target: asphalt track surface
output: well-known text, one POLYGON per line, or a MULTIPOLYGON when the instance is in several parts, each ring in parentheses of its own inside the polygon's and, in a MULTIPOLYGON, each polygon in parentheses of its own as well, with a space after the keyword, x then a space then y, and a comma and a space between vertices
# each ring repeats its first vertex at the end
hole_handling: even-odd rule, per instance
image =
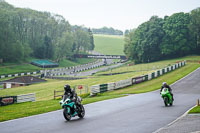
POLYGON ((189 109, 196 104, 197 98, 200 98, 200 69, 198 69, 188 76, 172 85, 171 86, 175 97, 174 106, 170 107, 165 107, 158 90, 152 92, 127 96, 125 97, 102 101, 90 104, 84 106, 86 110, 86 115, 83 120, 77 117, 73 118, 70 122, 66 122, 62 114, 62 110, 52 112, 29 117, 23 118, 18 119, 0 123, 0 132, 3 133, 150 133, 155 131, 160 128, 165 126, 176 119, 183 114, 189 109))

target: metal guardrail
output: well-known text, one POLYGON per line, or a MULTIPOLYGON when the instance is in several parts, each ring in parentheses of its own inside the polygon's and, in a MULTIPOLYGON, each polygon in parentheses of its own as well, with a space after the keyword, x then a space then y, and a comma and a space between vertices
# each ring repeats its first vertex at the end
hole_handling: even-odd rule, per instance
POLYGON ((185 65, 185 61, 181 61, 183 62, 179 62, 171 66, 169 66, 165 68, 154 71, 156 72, 149 73, 149 74, 137 77, 130 78, 128 79, 118 81, 114 83, 110 83, 104 84, 95 85, 91 86, 91 90, 90 95, 92 96, 98 94, 96 93, 101 93, 107 91, 118 89, 132 85, 140 83, 146 81, 156 78, 160 76, 176 69, 185 65))
POLYGON ((33 101, 31 102, 36 101, 35 94, 36 93, 31 93, 29 94, 18 95, 17 98, 17 103, 27 102, 31 101, 33 101))
POLYGON ((41 73, 41 71, 37 71, 33 72, 27 72, 14 74, 10 74, 0 75, 0 79, 10 77, 15 77, 28 75, 37 74, 41 73))

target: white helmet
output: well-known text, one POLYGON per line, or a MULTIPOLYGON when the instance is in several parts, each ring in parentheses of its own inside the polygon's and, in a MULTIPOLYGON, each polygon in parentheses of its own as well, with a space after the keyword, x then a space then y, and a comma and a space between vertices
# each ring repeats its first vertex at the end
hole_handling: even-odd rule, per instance
POLYGON ((165 82, 163 82, 163 86, 166 85, 168 84, 165 82))

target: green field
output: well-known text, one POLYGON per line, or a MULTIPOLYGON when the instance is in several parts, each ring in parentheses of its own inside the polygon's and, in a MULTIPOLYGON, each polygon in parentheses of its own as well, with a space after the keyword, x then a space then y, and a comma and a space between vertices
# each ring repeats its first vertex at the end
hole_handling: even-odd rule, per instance
POLYGON ((94 60, 96 59, 88 59, 84 58, 80 59, 82 58, 78 58, 74 61, 66 60, 61 60, 59 63, 59 67, 67 67, 74 66, 82 64, 86 64, 92 62, 96 61, 94 60))
POLYGON ((124 37, 122 36, 106 35, 101 35, 95 34, 94 37, 95 48, 94 50, 100 53, 108 55, 124 55, 123 48, 124 50, 124 37))
POLYGON ((17 65, 12 65, 0 66, 0 75, 9 74, 13 74, 25 72, 32 72, 40 70, 41 68, 34 66, 30 64, 21 64, 17 65))

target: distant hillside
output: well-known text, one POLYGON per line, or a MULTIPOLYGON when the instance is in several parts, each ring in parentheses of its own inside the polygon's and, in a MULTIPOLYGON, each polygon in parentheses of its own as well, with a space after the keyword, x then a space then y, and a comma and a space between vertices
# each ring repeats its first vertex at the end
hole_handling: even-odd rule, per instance
POLYGON ((123 48, 124 50, 124 38, 123 36, 109 35, 100 35, 94 34, 94 40, 95 48, 94 50, 103 54, 112 55, 124 55, 123 48))

